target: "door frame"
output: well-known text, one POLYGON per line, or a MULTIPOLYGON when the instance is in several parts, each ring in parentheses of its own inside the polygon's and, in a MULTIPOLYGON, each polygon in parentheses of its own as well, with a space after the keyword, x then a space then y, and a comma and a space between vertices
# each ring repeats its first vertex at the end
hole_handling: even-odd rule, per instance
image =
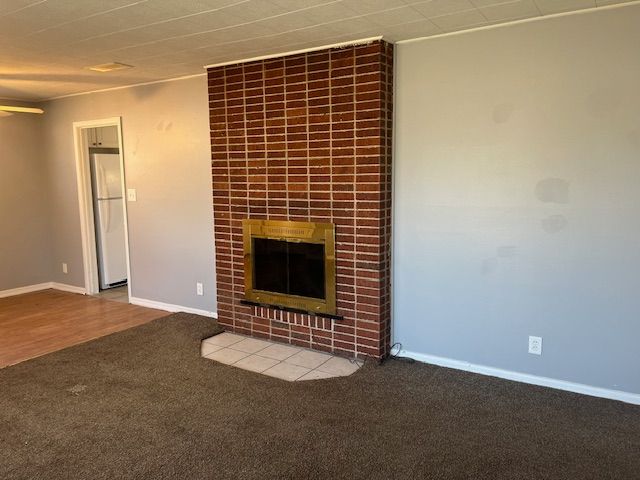
POLYGON ((119 152, 121 180, 123 199, 126 261, 128 295, 131 299, 132 281, 130 263, 127 198, 122 130, 122 120, 120 116, 94 120, 73 122, 73 129, 77 184, 80 222, 81 228, 85 289, 87 294, 95 294, 99 292, 98 262, 95 229, 95 221, 93 209, 93 199, 88 142, 83 134, 83 129, 110 126, 116 126, 118 131, 119 152))

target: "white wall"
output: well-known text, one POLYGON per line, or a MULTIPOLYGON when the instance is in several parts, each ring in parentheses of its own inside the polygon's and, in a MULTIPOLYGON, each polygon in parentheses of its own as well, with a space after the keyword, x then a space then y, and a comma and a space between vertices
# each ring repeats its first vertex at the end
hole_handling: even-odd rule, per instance
MULTIPOLYGON (((46 163, 41 153, 43 118, 37 114, 16 114, 0 117, 0 291, 38 284, 50 281, 51 269, 49 236, 50 226, 46 163)), ((3 104, 12 103, 3 100, 3 104)))
POLYGON ((209 311, 216 311, 215 274, 207 84, 205 75, 193 78, 53 100, 45 104, 45 142, 52 190, 51 204, 54 281, 84 287, 84 278, 72 126, 73 122, 122 116, 126 185, 137 190, 137 202, 128 202, 132 289, 134 297, 209 311), (205 296, 196 296, 196 281, 204 282, 205 296), (69 274, 63 274, 60 266, 63 261, 69 264, 69 274))
POLYGON ((611 389, 640 393, 640 292, 640 27, 640 5, 562 17, 402 44, 397 47, 397 95, 394 230, 394 337, 409 351, 611 389), (526 353, 529 334, 545 338, 542 357, 526 353))

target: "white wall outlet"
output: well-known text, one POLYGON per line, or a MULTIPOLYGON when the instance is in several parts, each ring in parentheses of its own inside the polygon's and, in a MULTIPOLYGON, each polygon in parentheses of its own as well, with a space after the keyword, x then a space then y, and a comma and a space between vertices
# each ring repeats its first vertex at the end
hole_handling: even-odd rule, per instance
POLYGON ((62 263, 62 272, 66 274, 68 273, 68 267, 67 263, 62 263))
POLYGON ((197 282, 196 285, 196 292, 198 296, 202 296, 204 295, 203 290, 203 284, 199 282, 197 282))
POLYGON ((137 201, 137 196, 136 189, 130 188, 128 189, 127 190, 127 199, 129 202, 133 202, 137 201))
POLYGON ((529 336, 529 342, 528 353, 537 355, 541 355, 542 353, 542 344, 543 340, 542 337, 533 336, 529 336))

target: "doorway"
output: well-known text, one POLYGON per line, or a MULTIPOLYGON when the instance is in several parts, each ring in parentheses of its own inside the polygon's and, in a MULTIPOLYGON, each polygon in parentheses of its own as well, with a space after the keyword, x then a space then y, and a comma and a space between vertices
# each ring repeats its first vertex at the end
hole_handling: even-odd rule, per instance
POLYGON ((131 285, 125 180, 121 119, 117 117, 107 119, 74 123, 74 136, 83 251, 83 260, 86 292, 91 295, 98 295, 108 299, 127 302, 130 297, 131 285))

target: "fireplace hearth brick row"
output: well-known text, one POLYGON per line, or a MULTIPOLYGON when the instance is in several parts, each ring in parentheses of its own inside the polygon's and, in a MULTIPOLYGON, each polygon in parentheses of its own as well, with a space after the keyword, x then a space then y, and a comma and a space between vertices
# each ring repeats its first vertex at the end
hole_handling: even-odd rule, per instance
POLYGON ((231 331, 347 356, 383 358, 390 352, 390 269, 393 46, 383 41, 208 69, 216 264, 219 323, 231 331), (244 218, 335 223, 336 229, 337 312, 343 319, 337 320, 267 308, 239 304, 244 294, 243 242, 242 222, 244 218))

